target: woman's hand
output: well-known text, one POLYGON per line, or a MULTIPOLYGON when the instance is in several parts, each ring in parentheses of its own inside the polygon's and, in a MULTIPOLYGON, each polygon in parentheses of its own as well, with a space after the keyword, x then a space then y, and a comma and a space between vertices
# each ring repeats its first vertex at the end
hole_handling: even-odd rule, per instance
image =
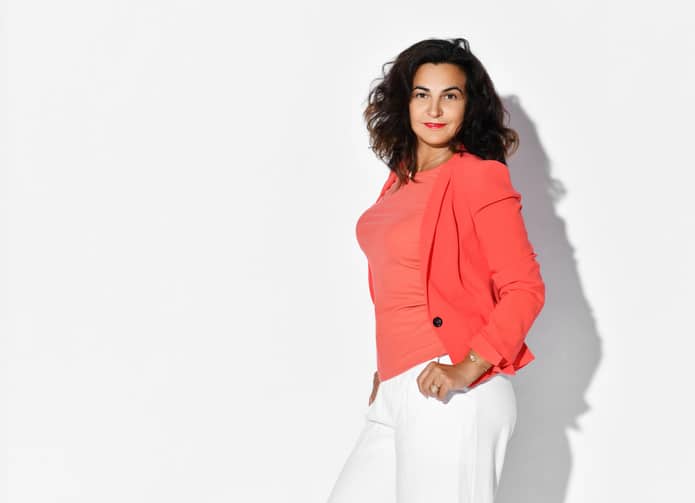
POLYGON ((483 369, 479 366, 467 359, 466 359, 455 365, 448 364, 432 361, 426 366, 417 378, 418 387, 421 393, 426 397, 433 396, 440 400, 444 399, 450 391, 463 390, 483 373, 483 369), (435 393, 430 389, 433 384, 439 385, 439 390, 435 393))
POLYGON ((380 382, 378 375, 378 371, 375 371, 373 378, 373 387, 371 395, 369 399, 369 405, 371 405, 374 400, 376 396, 377 392, 380 382))

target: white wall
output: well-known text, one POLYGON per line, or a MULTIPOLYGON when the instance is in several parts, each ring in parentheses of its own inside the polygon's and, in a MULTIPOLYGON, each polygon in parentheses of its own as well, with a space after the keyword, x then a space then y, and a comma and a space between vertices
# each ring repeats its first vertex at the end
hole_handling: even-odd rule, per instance
POLYGON ((521 135, 522 147, 509 161, 547 284, 548 302, 527 340, 538 359, 514 378, 521 413, 501 484, 499 502, 553 503, 682 501, 695 468, 690 357, 695 349, 692 321, 695 241, 693 219, 693 21, 682 2, 362 2, 257 2, 243 7, 222 1, 12 1, 5 11, 7 113, 3 113, 2 244, 3 357, 7 365, 8 496, 9 502, 323 502, 361 428, 375 366, 373 323, 366 264, 353 232, 357 217, 374 201, 388 170, 370 153, 361 114, 370 83, 399 51, 422 38, 464 36, 487 67, 521 135))

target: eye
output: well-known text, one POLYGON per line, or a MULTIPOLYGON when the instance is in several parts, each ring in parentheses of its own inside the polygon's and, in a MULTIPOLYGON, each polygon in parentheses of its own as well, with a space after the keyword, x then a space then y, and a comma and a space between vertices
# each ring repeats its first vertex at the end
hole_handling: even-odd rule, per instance
POLYGON ((449 98, 454 99, 452 100, 458 99, 458 95, 454 93, 449 93, 444 96, 447 96, 449 98))
POLYGON ((419 97, 425 97, 427 96, 426 93, 422 92, 416 92, 414 95, 414 97, 418 98, 419 97))

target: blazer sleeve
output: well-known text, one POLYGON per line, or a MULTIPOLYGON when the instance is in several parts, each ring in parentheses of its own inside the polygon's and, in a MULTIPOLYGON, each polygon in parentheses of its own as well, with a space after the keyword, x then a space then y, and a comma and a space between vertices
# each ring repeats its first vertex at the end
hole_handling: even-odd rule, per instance
POLYGON ((498 367, 514 362, 523 345, 526 334, 545 303, 545 285, 540 273, 540 266, 536 259, 536 254, 529 240, 521 211, 521 196, 512 185, 507 165, 495 160, 483 160, 466 179, 467 198, 480 248, 488 264, 495 305, 487 321, 473 337, 471 347, 484 358, 498 367))

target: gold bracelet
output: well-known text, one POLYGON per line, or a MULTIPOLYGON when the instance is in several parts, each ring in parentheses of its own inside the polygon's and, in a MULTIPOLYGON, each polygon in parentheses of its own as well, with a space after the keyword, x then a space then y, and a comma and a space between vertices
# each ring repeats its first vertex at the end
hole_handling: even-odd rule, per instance
MULTIPOLYGON (((481 365, 480 360, 472 351, 469 351, 468 356, 469 360, 475 363, 480 366, 481 365)), ((488 366, 483 366, 484 370, 485 371, 490 370, 488 369, 492 367, 492 365, 488 366)))

